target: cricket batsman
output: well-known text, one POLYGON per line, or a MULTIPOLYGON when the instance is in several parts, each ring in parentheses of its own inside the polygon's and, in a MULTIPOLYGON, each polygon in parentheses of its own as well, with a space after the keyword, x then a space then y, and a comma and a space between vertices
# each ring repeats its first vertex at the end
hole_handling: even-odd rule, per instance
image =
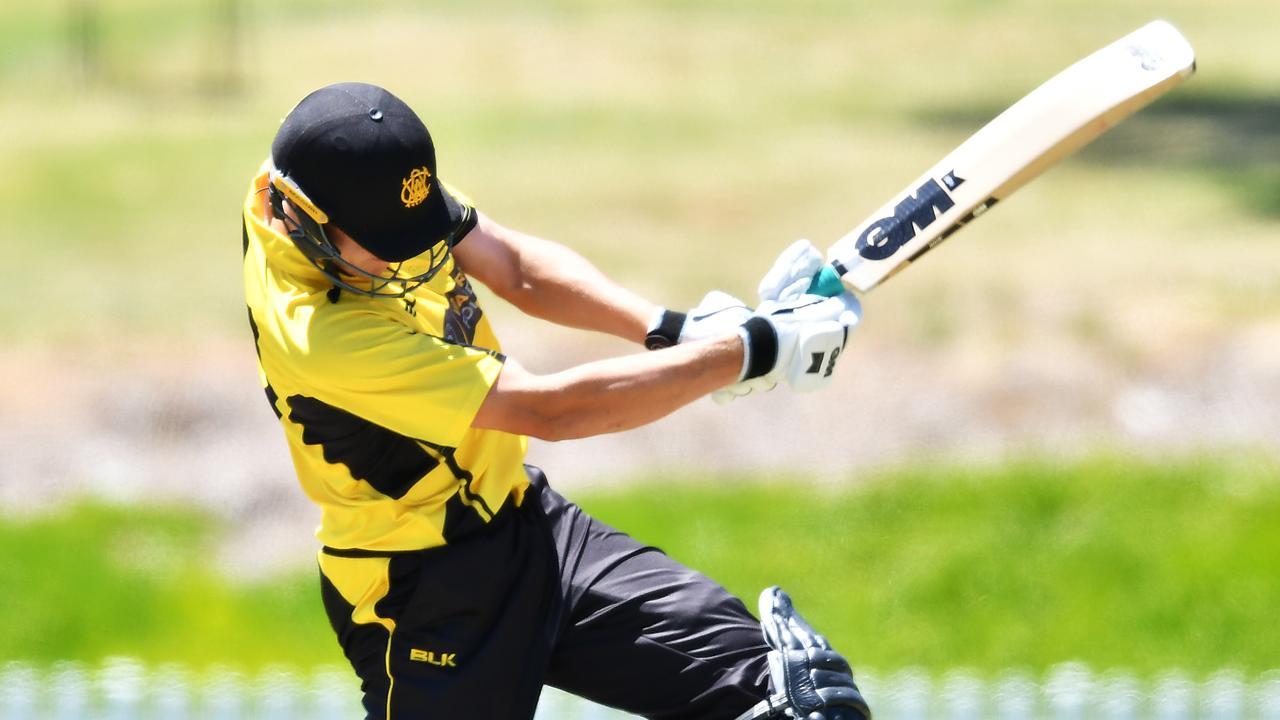
POLYGON ((269 158, 251 182, 243 208, 244 284, 264 392, 285 433, 302 490, 321 508, 319 565, 322 602, 344 653, 360 680, 367 719, 425 718, 531 719, 544 684, 647 718, 864 720, 871 717, 846 661, 797 613, 784 592, 772 587, 761 595, 759 622, 717 583, 592 518, 552 489, 542 471, 524 463, 528 436, 560 441, 636 428, 712 392, 728 398, 785 383, 800 391, 825 387, 861 310, 851 294, 829 299, 803 294, 823 258, 808 243, 793 244, 764 279, 761 304, 754 310, 717 291, 687 314, 664 309, 615 284, 577 253, 561 245, 502 227, 441 180, 433 141, 421 119, 400 99, 373 84, 342 83, 315 90, 291 110, 274 137, 269 158), (473 289, 476 281, 533 318, 641 342, 651 350, 535 375, 503 352, 473 289))

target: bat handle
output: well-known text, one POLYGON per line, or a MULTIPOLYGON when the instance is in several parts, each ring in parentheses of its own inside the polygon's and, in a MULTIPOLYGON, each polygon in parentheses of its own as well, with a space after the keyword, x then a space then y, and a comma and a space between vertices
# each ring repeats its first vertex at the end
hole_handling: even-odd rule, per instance
POLYGON ((808 289, 808 293, 829 297, 837 297, 846 291, 838 273, 832 265, 828 264, 823 266, 820 272, 815 275, 808 289))

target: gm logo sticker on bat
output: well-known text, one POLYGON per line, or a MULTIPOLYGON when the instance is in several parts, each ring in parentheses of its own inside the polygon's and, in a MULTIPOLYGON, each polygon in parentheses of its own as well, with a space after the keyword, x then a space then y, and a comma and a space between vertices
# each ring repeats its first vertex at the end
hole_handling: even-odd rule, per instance
POLYGON ((908 195, 896 205, 891 216, 878 219, 867 226, 857 239, 855 247, 859 255, 866 260, 878 261, 889 258, 921 231, 933 224, 939 216, 954 207, 955 203, 946 190, 953 191, 966 181, 952 170, 944 175, 940 182, 930 177, 917 189, 914 195, 908 195))

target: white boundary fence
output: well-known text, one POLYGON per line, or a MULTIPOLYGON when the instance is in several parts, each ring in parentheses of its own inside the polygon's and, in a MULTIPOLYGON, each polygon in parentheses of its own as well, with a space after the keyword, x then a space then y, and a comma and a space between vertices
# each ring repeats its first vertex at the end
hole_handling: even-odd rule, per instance
MULTIPOLYGON (((1144 680, 1119 672, 1096 673, 1079 664, 1061 665, 1042 676, 1009 671, 987 678, 957 670, 939 675, 910 670, 886 674, 859 672, 859 683, 881 720, 1280 720, 1280 670, 1251 677, 1225 670, 1197 680, 1184 673, 1169 672, 1144 680)), ((0 720, 161 720, 351 720, 362 717, 355 678, 346 667, 323 668, 303 672, 281 667, 248 674, 226 667, 197 672, 174 664, 150 668, 130 659, 114 659, 96 667, 64 662, 43 669, 18 663, 0 664, 0 720)), ((628 716, 549 689, 540 704, 537 720, 624 720, 628 716)))

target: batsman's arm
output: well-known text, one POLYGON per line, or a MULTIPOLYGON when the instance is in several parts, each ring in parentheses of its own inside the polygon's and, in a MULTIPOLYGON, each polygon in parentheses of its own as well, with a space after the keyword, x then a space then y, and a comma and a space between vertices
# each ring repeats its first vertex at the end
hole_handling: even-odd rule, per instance
POLYGON ((761 379, 771 384, 784 381, 797 391, 812 391, 826 385, 857 316, 856 302, 851 296, 826 299, 805 296, 786 303, 775 303, 736 326, 702 340, 691 340, 650 353, 624 356, 590 363, 549 375, 532 375, 509 357, 471 425, 552 440, 592 436, 635 428, 654 421, 708 393, 743 380, 761 379))
POLYGON ((643 342, 656 306, 611 280, 585 258, 563 245, 504 227, 479 212, 477 225, 454 249, 455 258, 465 273, 478 280, 500 297, 527 314, 565 326, 607 333, 636 342, 643 342))
POLYGON ((738 334, 726 334, 721 337, 678 345, 659 352, 630 355, 588 363, 553 374, 535 376, 509 357, 473 421, 473 427, 494 429, 552 441, 593 436, 636 428, 659 419, 709 393, 737 381, 744 369, 744 342, 738 334))

